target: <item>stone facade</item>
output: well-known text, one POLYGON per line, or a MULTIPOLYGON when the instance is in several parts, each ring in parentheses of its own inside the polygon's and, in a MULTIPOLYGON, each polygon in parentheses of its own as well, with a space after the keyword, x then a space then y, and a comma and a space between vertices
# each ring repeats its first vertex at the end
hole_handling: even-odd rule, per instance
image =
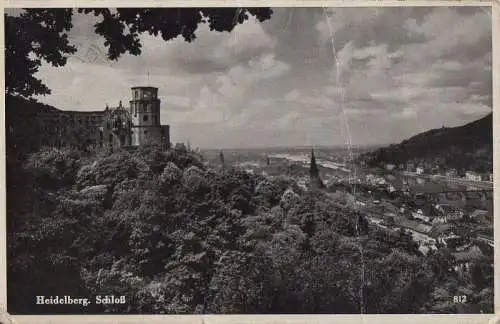
POLYGON ((132 87, 132 100, 130 100, 130 110, 129 110, 132 121, 132 145, 137 146, 153 143, 158 144, 169 142, 169 125, 160 125, 160 100, 158 97, 158 88, 150 87, 132 87))
POLYGON ((165 147, 170 147, 169 125, 160 125, 160 101, 157 97, 159 89, 151 87, 133 87, 132 92, 132 99, 129 107, 123 107, 121 100, 117 107, 112 108, 108 107, 99 111, 66 111, 54 109, 39 111, 29 116, 22 116, 8 123, 7 134, 15 140, 13 145, 18 142, 26 148, 28 152, 46 146, 58 147, 69 146, 101 147, 105 146, 120 147, 131 147, 152 144, 159 144, 165 147), (26 136, 26 145, 22 144, 20 140, 26 136))

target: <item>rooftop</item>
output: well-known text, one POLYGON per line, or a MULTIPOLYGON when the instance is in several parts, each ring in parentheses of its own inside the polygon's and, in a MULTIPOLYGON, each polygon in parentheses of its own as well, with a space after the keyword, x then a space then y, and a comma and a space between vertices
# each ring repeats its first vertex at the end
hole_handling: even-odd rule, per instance
POLYGON ((430 226, 421 223, 417 221, 414 221, 405 219, 401 219, 398 223, 399 226, 419 232, 424 234, 428 234, 431 230, 430 226))

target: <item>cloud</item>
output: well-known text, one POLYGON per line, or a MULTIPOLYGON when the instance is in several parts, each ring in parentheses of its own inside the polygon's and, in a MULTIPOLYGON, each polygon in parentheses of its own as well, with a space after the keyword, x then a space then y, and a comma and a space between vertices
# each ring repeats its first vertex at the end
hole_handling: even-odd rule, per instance
POLYGON ((181 96, 169 95, 167 96, 159 97, 159 99, 169 106, 169 109, 176 109, 176 108, 182 111, 191 108, 191 100, 189 97, 181 96))
POLYGON ((197 31, 197 39, 191 43, 187 43, 183 39, 178 38, 167 43, 151 36, 144 36, 142 39, 145 49, 144 53, 149 65, 153 67, 157 66, 161 68, 165 67, 166 58, 168 58, 169 66, 173 73, 191 73, 195 74, 199 73, 204 74, 215 72, 223 72, 236 65, 243 64, 254 58, 271 51, 274 47, 275 43, 263 30, 261 24, 252 17, 241 25, 236 26, 232 33, 210 31, 208 25, 201 25, 197 31))
MULTIPOLYGON (((486 10, 470 7, 406 7, 389 8, 326 8, 280 8, 276 8, 270 21, 259 23, 252 19, 236 27, 232 33, 210 32, 206 26, 201 26, 197 32, 198 38, 191 44, 178 39, 167 42, 151 36, 143 36, 143 54, 137 57, 126 55, 117 62, 70 59, 67 66, 60 69, 44 66, 39 74, 55 92, 52 96, 44 97, 43 101, 64 109, 94 110, 130 98, 130 86, 150 84, 158 87, 162 101, 162 122, 172 125, 173 141, 189 139, 193 145, 212 147, 323 144, 337 145, 346 143, 373 144, 396 142, 422 131, 443 125, 457 125, 472 121, 491 111, 492 102, 491 47, 491 14, 486 10)), ((72 39, 79 42, 80 58, 92 47, 104 50, 102 40, 94 35, 91 24, 93 17, 79 17, 72 32, 72 39)))
POLYGON ((213 123, 222 122, 226 120, 225 114, 225 110, 221 108, 219 104, 220 100, 220 95, 213 92, 205 86, 201 90, 199 95, 194 105, 194 109, 191 110, 184 114, 176 121, 184 123, 213 123))
POLYGON ((369 46, 371 44, 387 44, 390 50, 403 44, 412 43, 419 43, 425 40, 423 36, 417 33, 410 33, 403 27, 406 21, 413 17, 420 19, 433 9, 430 8, 420 7, 398 7, 389 9, 379 8, 331 8, 327 9, 323 19, 317 23, 316 28, 319 32, 324 42, 329 42, 333 36, 336 50, 342 48, 347 42, 353 42, 356 47, 360 48, 369 46))
POLYGON ((292 101, 297 100, 300 96, 300 92, 297 90, 295 89, 285 94, 284 99, 287 101, 292 101))
POLYGON ((266 54, 251 60, 245 65, 239 65, 231 68, 227 74, 219 76, 216 81, 220 86, 218 90, 220 93, 227 97, 242 97, 248 89, 262 81, 274 79, 281 76, 289 70, 289 66, 285 63, 276 60, 274 54, 266 54))

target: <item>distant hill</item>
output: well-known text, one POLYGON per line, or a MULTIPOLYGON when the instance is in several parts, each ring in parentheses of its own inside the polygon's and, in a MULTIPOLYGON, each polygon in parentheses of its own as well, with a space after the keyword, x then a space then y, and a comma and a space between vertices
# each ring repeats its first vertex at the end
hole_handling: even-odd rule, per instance
POLYGON ((493 129, 492 112, 486 116, 480 119, 462 126, 454 127, 450 128, 446 127, 430 130, 412 137, 400 143, 388 146, 363 155, 359 158, 369 165, 374 166, 390 163, 399 165, 408 163, 419 164, 429 167, 444 169, 454 168, 461 172, 468 170, 472 170, 478 172, 487 172, 492 170, 493 156, 493 148, 492 144, 493 134, 493 129))

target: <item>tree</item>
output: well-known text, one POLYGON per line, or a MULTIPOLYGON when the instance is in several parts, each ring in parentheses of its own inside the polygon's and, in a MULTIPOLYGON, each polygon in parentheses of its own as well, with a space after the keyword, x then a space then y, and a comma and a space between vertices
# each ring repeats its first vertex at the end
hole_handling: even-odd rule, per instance
POLYGON ((310 174, 311 178, 316 178, 319 176, 319 172, 318 168, 316 164, 316 158, 315 160, 314 150, 311 150, 310 168, 310 174))
POLYGON ((92 143, 90 139, 90 131, 86 128, 81 125, 77 125, 74 127, 68 127, 65 131, 65 141, 67 145, 75 147, 82 151, 87 151, 92 143))
POLYGON ((219 159, 222 167, 226 166, 225 165, 224 155, 222 151, 220 151, 219 155, 219 159))
POLYGON ((72 26, 71 22, 73 13, 72 9, 28 9, 17 17, 5 15, 5 45, 6 89, 8 95, 17 95, 27 98, 40 94, 50 94, 50 89, 39 80, 33 76, 39 69, 42 59, 56 67, 65 65, 67 60, 65 55, 76 53, 76 48, 70 44, 66 32, 70 30, 72 26))
MULTIPOLYGON (((117 60, 122 54, 141 55, 141 46, 140 35, 146 33, 156 36, 160 35, 165 42, 180 36, 187 42, 192 42, 196 37, 195 33, 199 24, 208 24, 211 31, 226 32, 231 32, 235 26, 242 23, 248 19, 250 15, 256 17, 261 23, 271 17, 272 10, 268 8, 121 8, 115 9, 101 8, 78 9, 78 13, 93 14, 100 19, 94 26, 95 33, 105 38, 105 45, 108 50, 107 56, 111 60, 117 60)), ((30 8, 25 10, 16 17, 5 14, 6 91, 8 95, 30 98, 35 95, 43 95, 50 94, 50 89, 39 79, 34 76, 42 64, 42 60, 54 66, 64 66, 67 62, 67 55, 76 53, 77 49, 68 39, 68 32, 72 27, 72 22, 74 10, 70 8, 52 8, 48 9, 30 8)))
POLYGON ((316 184, 321 188, 325 187, 324 186, 319 176, 319 171, 318 167, 316 163, 315 155, 314 154, 314 150, 311 150, 310 170, 310 177, 312 184, 316 185, 316 184))

